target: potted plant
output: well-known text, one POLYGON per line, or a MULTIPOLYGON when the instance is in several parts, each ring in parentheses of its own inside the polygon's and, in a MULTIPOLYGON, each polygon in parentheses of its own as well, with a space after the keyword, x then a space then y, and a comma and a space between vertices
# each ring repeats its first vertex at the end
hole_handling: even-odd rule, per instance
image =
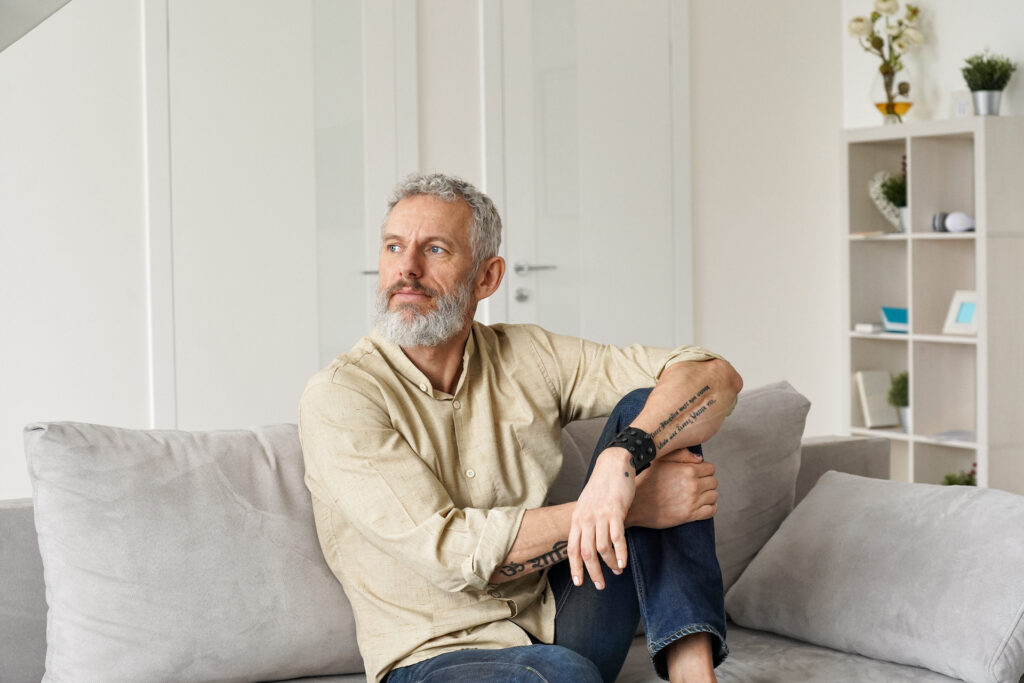
POLYGON ((909 372, 902 372, 892 377, 888 398, 889 404, 898 408, 901 422, 905 431, 909 431, 909 372))
POLYGON ((902 170, 901 174, 897 176, 890 175, 881 183, 881 192, 885 199, 895 206, 899 211, 899 227, 902 232, 909 232, 909 227, 908 223, 907 198, 906 156, 904 156, 902 162, 902 170))
POLYGON ((976 470, 977 464, 973 463, 970 472, 961 471, 954 473, 947 473, 944 477, 942 484, 947 485, 977 486, 976 470))
POLYGON ((915 47, 924 43, 924 34, 916 27, 920 11, 918 7, 908 3, 904 14, 900 16, 899 0, 875 0, 873 11, 868 16, 857 16, 848 23, 848 31, 859 43, 863 50, 880 60, 872 90, 873 102, 884 118, 884 123, 899 123, 912 105, 910 90, 911 85, 902 56, 915 47))
POLYGON ((1002 91, 1007 85, 1016 68, 1015 64, 1005 57, 985 51, 966 58, 966 65, 962 69, 962 74, 972 94, 976 115, 998 115, 1002 91))

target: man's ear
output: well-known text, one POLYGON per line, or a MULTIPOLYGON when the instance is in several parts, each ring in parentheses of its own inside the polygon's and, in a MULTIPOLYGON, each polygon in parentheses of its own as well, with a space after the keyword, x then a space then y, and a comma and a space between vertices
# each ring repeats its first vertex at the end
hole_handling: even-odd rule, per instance
POLYGON ((498 288, 503 278, 505 271, 505 262, 503 258, 499 256, 489 258, 483 262, 480 267, 475 278, 474 287, 474 291, 475 297, 478 301, 486 298, 493 294, 498 288))

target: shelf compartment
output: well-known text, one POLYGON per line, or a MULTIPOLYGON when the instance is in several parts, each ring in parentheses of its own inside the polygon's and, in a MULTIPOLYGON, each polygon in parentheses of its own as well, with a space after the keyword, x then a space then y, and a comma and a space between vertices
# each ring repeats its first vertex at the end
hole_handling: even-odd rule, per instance
POLYGON ((941 335, 953 295, 958 290, 976 290, 976 240, 926 240, 914 242, 911 248, 911 255, 913 275, 913 312, 912 329, 914 333, 929 335, 941 335))
POLYGON ((925 443, 915 443, 913 447, 913 476, 915 482, 935 484, 941 484, 946 474, 970 471, 977 460, 977 454, 975 450, 925 443))
POLYGON ((911 212, 911 232, 916 233, 932 233, 932 218, 934 214, 961 211, 977 219, 975 204, 974 138, 968 134, 920 137, 910 140, 908 160, 908 202, 911 212))
POLYGON ((907 344, 894 343, 889 340, 866 338, 852 338, 851 343, 850 414, 850 425, 855 430, 861 430, 870 434, 890 438, 907 438, 907 435, 897 428, 875 429, 867 430, 858 388, 854 376, 857 371, 870 370, 882 370, 894 375, 907 370, 909 348, 907 344))
POLYGON ((847 326, 852 330, 857 322, 880 322, 882 306, 908 307, 907 278, 908 241, 850 241, 850 318, 847 326))
POLYGON ((976 385, 977 361, 976 346, 927 342, 913 342, 912 352, 914 370, 911 375, 911 407, 913 414, 914 434, 925 437, 953 430, 977 431, 976 417, 977 391, 976 385))
POLYGON ((906 151, 906 144, 904 138, 900 139, 853 143, 848 146, 848 169, 849 233, 858 233, 878 231, 892 232, 896 229, 880 213, 868 194, 868 185, 871 178, 878 172, 883 170, 896 175, 900 173, 902 158, 906 151))

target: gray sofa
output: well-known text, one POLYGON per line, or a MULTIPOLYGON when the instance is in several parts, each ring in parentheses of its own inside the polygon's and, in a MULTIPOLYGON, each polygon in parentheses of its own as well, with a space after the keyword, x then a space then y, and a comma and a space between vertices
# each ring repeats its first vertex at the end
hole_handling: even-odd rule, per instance
MULTIPOLYGON (((0 503, 0 683, 56 681, 247 681, 266 680, 363 681, 351 614, 345 597, 319 554, 294 425, 283 425, 248 431, 196 433, 127 430, 71 423, 47 423, 26 427, 26 446, 35 499, 0 503)), ((732 417, 705 449, 706 458, 717 465, 721 500, 716 522, 717 544, 727 590, 729 659, 718 669, 719 681, 1017 681, 1024 672, 1024 585, 973 554, 999 540, 1010 547, 999 557, 1024 567, 1024 498, 993 491, 884 482, 890 468, 887 439, 819 438, 800 441, 809 403, 786 383, 744 391, 732 417), (913 561, 929 551, 946 567, 972 575, 947 577, 913 561), (958 602, 950 586, 970 585, 958 602), (933 543, 949 532, 958 543, 933 543)), ((563 431, 564 466, 551 491, 551 503, 574 498, 601 425, 588 420, 563 431)), ((655 681, 643 636, 637 636, 619 682, 655 681)))

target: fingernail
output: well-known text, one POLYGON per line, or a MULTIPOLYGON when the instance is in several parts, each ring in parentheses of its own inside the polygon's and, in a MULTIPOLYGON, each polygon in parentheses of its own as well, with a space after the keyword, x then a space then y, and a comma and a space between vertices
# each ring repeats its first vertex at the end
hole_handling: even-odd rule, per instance
POLYGON ((618 576, 622 574, 622 571, 620 570, 612 570, 614 575, 618 576))
POLYGON ((595 583, 596 590, 603 590, 604 586, 604 584, 600 582, 595 583))
POLYGON ((576 575, 572 575, 572 580, 575 586, 580 586, 581 584, 579 577, 576 575))
POLYGON ((626 561, 621 559, 618 559, 618 566, 621 571, 622 568, 623 570, 626 565, 626 561))

